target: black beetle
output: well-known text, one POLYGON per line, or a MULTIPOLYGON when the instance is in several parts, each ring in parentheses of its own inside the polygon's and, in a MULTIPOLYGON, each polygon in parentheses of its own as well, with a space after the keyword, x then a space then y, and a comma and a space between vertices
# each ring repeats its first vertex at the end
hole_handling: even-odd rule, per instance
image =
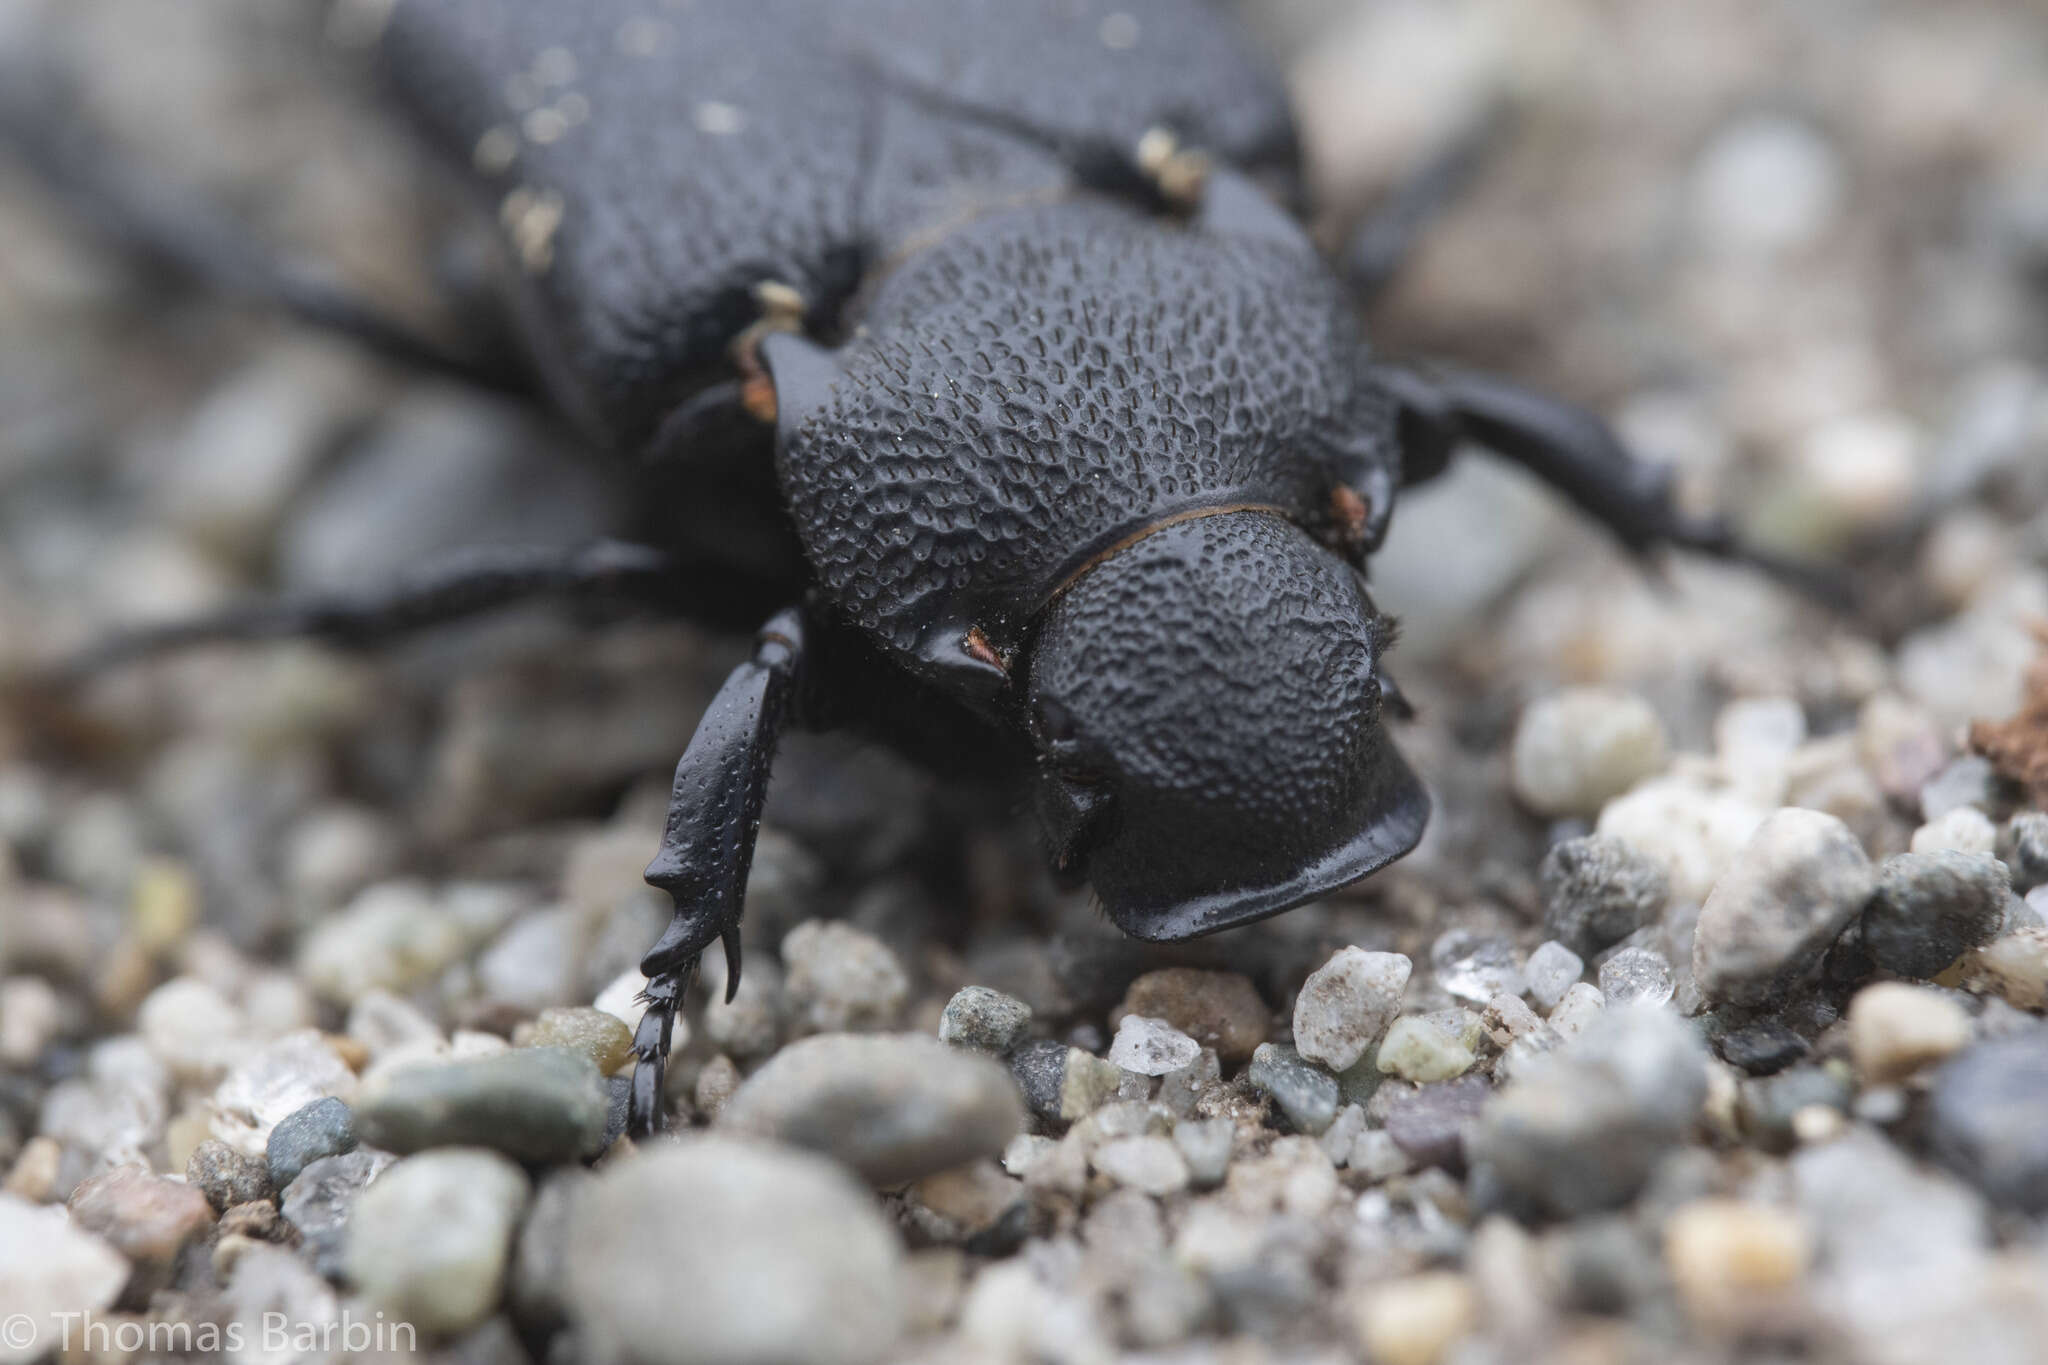
MULTIPOLYGON (((662 1125, 661 1080, 673 1019, 703 951, 722 938, 736 986, 741 902, 776 738, 789 725, 861 728, 915 752, 965 754, 1028 779, 1056 868, 1091 884, 1112 919, 1139 939, 1178 940, 1271 915, 1358 880, 1416 845, 1429 803, 1382 723, 1405 708, 1383 665, 1394 631, 1369 594, 1362 566, 1385 534, 1398 489, 1434 475, 1463 440, 1521 461, 1639 551, 1664 543, 1735 555, 1725 530, 1678 515, 1664 471, 1633 459, 1596 417, 1497 380, 1385 366, 1362 343, 1345 281, 1300 227, 1298 157, 1283 92, 1220 7, 1172 0, 395 0, 378 42, 392 92, 435 146, 458 162, 504 224, 524 367, 506 373, 411 335, 337 289, 271 258, 224 222, 33 119, 14 120, 22 147, 132 245, 418 364, 545 396, 594 438, 670 481, 648 512, 661 548, 603 544, 566 559, 492 554, 433 568, 380 599, 285 602, 119 642, 113 653, 215 636, 308 633, 357 642, 538 592, 636 594, 717 623, 776 609, 708 711, 677 770, 665 836, 647 879, 674 894, 675 918, 650 952, 631 1113, 636 1132, 662 1125)), ((1362 258, 1385 253, 1385 219, 1360 237, 1362 258)))

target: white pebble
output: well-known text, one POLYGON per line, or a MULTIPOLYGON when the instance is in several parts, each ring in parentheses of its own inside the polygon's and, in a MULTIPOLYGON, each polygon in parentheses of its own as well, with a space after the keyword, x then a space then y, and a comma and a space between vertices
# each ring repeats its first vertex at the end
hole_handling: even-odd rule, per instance
POLYGON ((1555 940, 1543 943, 1532 954, 1523 968, 1528 997, 1545 1012, 1554 1009, 1583 974, 1585 966, 1583 958, 1555 940))
POLYGON ((1307 978, 1296 1000, 1293 1022, 1295 1046, 1301 1055, 1341 1073, 1356 1064, 1380 1038, 1399 1011, 1403 993, 1412 971, 1412 961, 1403 954, 1369 951, 1352 946, 1341 949, 1307 978))
POLYGON ((1986 854, 1994 852, 1997 840, 1997 827, 1985 813, 1973 807, 1956 808, 1918 828, 1911 838, 1910 851, 1914 853, 1930 853, 1945 850, 1986 854))
POLYGON ((1148 1077, 1162 1076, 1192 1064, 1200 1056, 1201 1044, 1164 1020, 1128 1014, 1122 1021, 1107 1054, 1108 1061, 1125 1071, 1148 1077))
POLYGON ((1514 738, 1511 757, 1511 779, 1517 797, 1534 812, 1550 817, 1595 816, 1604 804, 1665 768, 1668 746, 1662 722, 1646 701, 1630 693, 1579 687, 1541 698, 1526 708, 1514 738))

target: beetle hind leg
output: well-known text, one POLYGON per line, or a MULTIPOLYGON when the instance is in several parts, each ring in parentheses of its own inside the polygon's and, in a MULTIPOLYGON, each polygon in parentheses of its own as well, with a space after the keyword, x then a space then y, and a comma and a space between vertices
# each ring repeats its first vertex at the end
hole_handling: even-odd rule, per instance
POLYGON ((1851 605, 1855 596, 1846 583, 1823 566, 1796 561, 1744 543, 1722 519, 1689 515, 1676 503, 1671 469, 1633 455, 1607 423, 1589 411, 1493 376, 1453 373, 1429 376, 1385 366, 1377 372, 1397 400, 1406 482, 1418 482, 1439 473, 1460 441, 1472 441, 1524 467, 1613 533, 1629 551, 1640 554, 1666 545, 1749 565, 1837 608, 1851 605))
POLYGON ((740 979, 739 923, 773 756, 779 736, 795 710, 804 659, 804 630, 800 612, 790 608, 774 617, 759 631, 753 656, 730 674, 705 714, 677 768, 661 848, 645 874, 649 883, 671 893, 675 916, 640 964, 650 983, 642 994, 648 1004, 635 1037, 636 1064, 628 1117, 628 1132, 641 1137, 666 1126, 663 1078, 675 1016, 706 948, 721 940, 726 951, 728 1000, 740 979))

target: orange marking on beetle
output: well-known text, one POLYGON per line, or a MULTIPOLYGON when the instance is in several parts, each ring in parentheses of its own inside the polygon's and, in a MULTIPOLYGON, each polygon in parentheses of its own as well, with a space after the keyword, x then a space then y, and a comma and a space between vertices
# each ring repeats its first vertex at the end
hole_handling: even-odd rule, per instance
POLYGON ((967 630, 962 642, 963 651, 979 662, 993 666, 1004 673, 1008 673, 1008 663, 993 646, 979 625, 967 630))
POLYGON ((1356 490, 1347 485, 1339 484, 1332 489, 1330 500, 1332 515, 1339 534, 1345 544, 1356 545, 1363 542, 1370 517, 1370 505, 1356 490))

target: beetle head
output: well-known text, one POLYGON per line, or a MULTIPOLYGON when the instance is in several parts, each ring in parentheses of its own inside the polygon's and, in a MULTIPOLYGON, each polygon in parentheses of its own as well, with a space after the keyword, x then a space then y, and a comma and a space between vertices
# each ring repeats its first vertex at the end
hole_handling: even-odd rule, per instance
POLYGON ((1142 939, 1178 939, 1271 915, 1352 882, 1412 849, 1429 813, 1427 796, 1383 731, 1380 659, 1392 635, 1351 568, 1296 528, 1262 511, 1242 511, 1180 522, 1139 541, 1088 571, 1051 605, 1033 654, 1027 699, 1040 761, 1036 799, 1057 867, 1090 880, 1113 920, 1142 939))

